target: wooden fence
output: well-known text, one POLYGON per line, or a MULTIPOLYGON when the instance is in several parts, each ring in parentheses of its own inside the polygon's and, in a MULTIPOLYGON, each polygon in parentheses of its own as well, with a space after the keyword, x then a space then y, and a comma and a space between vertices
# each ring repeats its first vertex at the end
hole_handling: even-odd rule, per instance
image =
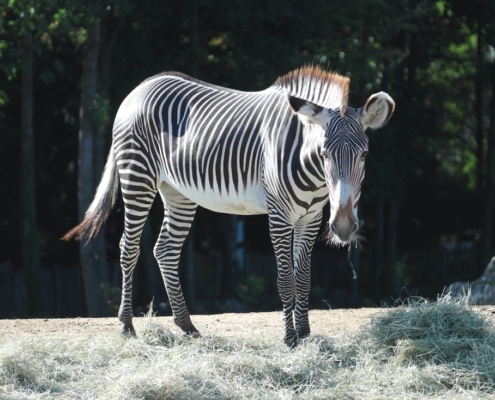
MULTIPOLYGON (((473 281, 482 274, 477 262, 478 256, 477 249, 447 251, 439 249, 401 252, 399 257, 400 261, 392 269, 402 280, 399 284, 417 288, 426 288, 424 294, 417 291, 411 294, 431 296, 455 281, 473 281)), ((360 251, 358 266, 359 281, 353 281, 351 269, 347 261, 347 251, 323 249, 313 252, 312 287, 325 294, 339 294, 343 299, 339 306, 356 304, 356 296, 365 296, 373 269, 372 255, 370 251, 360 251)), ((84 290, 81 269, 74 265, 53 265, 43 268, 43 285, 50 312, 46 317, 74 317, 86 315, 84 290)), ((198 301, 192 311, 199 312, 237 311, 235 308, 211 308, 211 299, 218 298, 222 281, 222 262, 220 253, 203 254, 195 253, 194 299, 198 301)), ((26 306, 26 280, 22 271, 16 269, 9 263, 2 263, 0 267, 0 318, 28 317, 26 306)), ((156 305, 166 305, 166 295, 157 266, 152 272, 137 265, 134 282, 134 302, 138 314, 145 311, 145 307, 154 297, 156 305)), ((238 271, 236 285, 246 281, 247 276, 257 276, 263 283, 265 292, 277 297, 276 276, 276 265, 273 253, 247 252, 245 256, 245 265, 243 271, 238 271)), ((120 289, 121 273, 116 261, 111 264, 112 272, 110 286, 120 289)), ((181 279, 186 296, 191 297, 185 268, 181 268, 181 279)), ((117 305, 119 300, 117 295, 114 300, 117 305)), ((391 269, 384 270, 384 275, 391 269)), ((322 303, 315 306, 326 306, 322 303)), ((398 292, 392 295, 398 297, 398 292)))

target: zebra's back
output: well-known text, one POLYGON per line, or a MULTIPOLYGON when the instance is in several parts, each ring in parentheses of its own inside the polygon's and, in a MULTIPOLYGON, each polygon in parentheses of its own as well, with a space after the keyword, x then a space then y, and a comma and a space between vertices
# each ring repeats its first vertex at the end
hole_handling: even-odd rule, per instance
POLYGON ((282 107, 285 98, 283 92, 273 88, 260 92, 242 92, 203 83, 179 74, 163 74, 149 79, 136 88, 124 101, 117 115, 114 127, 114 139, 117 162, 128 163, 130 152, 135 159, 150 158, 139 162, 151 171, 158 186, 163 182, 198 204, 214 211, 237 214, 261 214, 267 212, 266 197, 262 182, 262 171, 265 136, 276 124, 289 117, 287 107, 282 107), (140 147, 150 146, 140 153, 140 147))

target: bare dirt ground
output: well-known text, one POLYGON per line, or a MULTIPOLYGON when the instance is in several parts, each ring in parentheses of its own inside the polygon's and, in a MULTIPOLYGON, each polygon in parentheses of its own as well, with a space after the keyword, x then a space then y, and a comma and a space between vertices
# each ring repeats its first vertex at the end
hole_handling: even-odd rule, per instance
MULTIPOLYGON (((42 335, 46 337, 59 338, 88 338, 98 335, 117 335, 120 331, 120 324, 117 318, 77 318, 73 319, 24 319, 0 320, 0 342, 16 339, 42 335)), ((283 337, 282 312, 270 312, 262 313, 199 315, 192 316, 193 322, 200 332, 207 335, 211 334, 226 337, 242 337, 257 336, 278 339, 283 337)), ((387 309, 371 308, 356 309, 312 310, 309 315, 311 327, 313 334, 331 337, 354 334, 369 324, 373 316, 378 316, 387 309)), ((495 324, 495 306, 483 306, 474 308, 495 324)), ((176 333, 180 333, 179 329, 175 326, 171 317, 156 317, 158 322, 176 333)), ((145 323, 145 319, 136 317, 133 322, 138 334, 145 323)))

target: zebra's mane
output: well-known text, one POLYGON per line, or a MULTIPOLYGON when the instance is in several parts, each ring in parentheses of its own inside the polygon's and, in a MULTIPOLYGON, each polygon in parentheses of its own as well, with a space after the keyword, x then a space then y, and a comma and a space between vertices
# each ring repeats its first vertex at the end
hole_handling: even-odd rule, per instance
POLYGON ((345 114, 348 100, 349 78, 330 72, 324 70, 317 66, 308 66, 292 71, 276 80, 273 86, 287 88, 291 95, 305 99, 323 107, 333 109, 340 108, 342 116, 345 114))

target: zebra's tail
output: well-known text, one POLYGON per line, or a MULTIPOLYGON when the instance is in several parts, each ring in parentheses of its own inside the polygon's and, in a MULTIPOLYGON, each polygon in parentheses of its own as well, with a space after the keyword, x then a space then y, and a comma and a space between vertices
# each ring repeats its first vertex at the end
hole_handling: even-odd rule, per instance
POLYGON ((118 186, 117 167, 115 156, 113 149, 111 147, 100 183, 96 191, 95 197, 85 214, 83 221, 64 235, 61 240, 67 241, 73 238, 79 239, 87 238, 88 241, 97 234, 110 213, 117 197, 118 186))

